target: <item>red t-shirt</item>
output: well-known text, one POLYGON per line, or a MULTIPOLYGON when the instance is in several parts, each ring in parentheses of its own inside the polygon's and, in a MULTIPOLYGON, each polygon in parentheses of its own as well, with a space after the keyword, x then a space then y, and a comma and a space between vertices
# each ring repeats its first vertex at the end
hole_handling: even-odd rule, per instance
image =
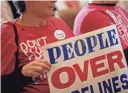
MULTIPOLYGON (((19 50, 18 48, 19 54, 19 61, 20 59, 19 67, 20 67, 36 59, 40 59, 43 58, 43 52, 41 49, 42 46, 47 44, 49 43, 56 42, 56 41, 72 37, 73 35, 72 31, 69 28, 62 20, 50 17, 50 18, 47 19, 47 23, 45 26, 41 27, 31 27, 25 26, 18 24, 16 24, 19 40, 19 50), (56 35, 55 33, 56 31, 56 35)), ((11 73, 14 69, 15 61, 15 54, 17 50, 17 47, 15 41, 15 36, 12 25, 13 23, 14 22, 9 22, 5 24, 3 24, 1 34, 2 38, 1 39, 2 46, 1 53, 2 56, 1 57, 2 62, 1 63, 1 71, 2 75, 11 73)), ((48 84, 47 82, 42 82, 36 85, 32 83, 24 87, 23 92, 24 93, 49 93, 49 89, 48 84)))
POLYGON ((89 4, 85 6, 80 12, 76 18, 74 28, 74 33, 75 35, 79 35, 85 33, 95 30, 108 26, 113 25, 111 24, 116 24, 118 31, 119 35, 122 45, 123 49, 126 49, 128 46, 128 13, 126 12, 121 8, 117 6, 113 5, 99 5, 93 4, 89 4))

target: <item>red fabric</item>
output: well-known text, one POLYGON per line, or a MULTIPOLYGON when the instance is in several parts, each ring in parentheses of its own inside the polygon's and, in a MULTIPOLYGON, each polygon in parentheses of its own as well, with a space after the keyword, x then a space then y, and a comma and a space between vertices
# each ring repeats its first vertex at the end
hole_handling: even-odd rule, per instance
MULTIPOLYGON (((37 58, 43 58, 43 53, 41 49, 42 46, 46 43, 50 43, 58 41, 58 40, 59 39, 55 38, 54 33, 56 30, 62 30, 66 34, 66 38, 69 38, 73 36, 73 34, 71 30, 69 28, 62 20, 54 18, 48 18, 47 23, 45 26, 41 27, 31 27, 23 26, 19 24, 16 24, 17 29, 18 33, 19 41, 19 58, 20 62, 19 67, 24 65, 36 59, 37 58)), ((1 41, 2 45, 1 54, 1 74, 7 74, 11 73, 14 69, 15 61, 15 55, 14 55, 17 49, 17 47, 15 43, 15 37, 14 32, 12 26, 12 22, 7 22, 9 23, 3 24, 1 34, 1 41)), ((22 93, 49 93, 49 90, 47 81, 43 82, 42 82, 36 85, 32 84, 28 84, 28 85, 24 87, 24 89, 22 93), (45 85, 42 85, 43 84, 45 85)))
POLYGON ((108 26, 113 25, 111 24, 116 24, 120 38, 122 45, 123 49, 126 49, 128 46, 128 15, 124 10, 117 6, 105 5, 101 5, 89 4, 85 6, 80 12, 76 18, 75 23, 74 29, 74 33, 75 35, 79 35, 85 33, 95 30, 108 26), (106 11, 108 11, 108 10, 112 12, 112 15, 113 13, 115 17, 114 18, 107 13, 106 11))

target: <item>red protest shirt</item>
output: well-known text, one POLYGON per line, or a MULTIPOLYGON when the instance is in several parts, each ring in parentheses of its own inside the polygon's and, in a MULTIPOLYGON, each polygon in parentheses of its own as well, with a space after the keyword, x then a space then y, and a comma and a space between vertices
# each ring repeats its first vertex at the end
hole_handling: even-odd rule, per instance
MULTIPOLYGON (((25 26, 18 24, 16 24, 17 31, 19 40, 19 44, 18 49, 19 53, 18 57, 20 62, 19 64, 19 68, 20 67, 36 59, 42 59, 43 57, 43 52, 41 48, 43 46, 50 43, 55 42, 60 40, 69 38, 73 36, 74 36, 72 32, 69 28, 62 20, 50 17, 50 18, 47 19, 47 23, 45 26, 41 27, 31 27, 25 26)), ((13 72, 15 63, 15 54, 17 50, 17 47, 15 41, 15 35, 13 30, 14 30, 12 26, 13 22, 9 22, 4 24, 3 23, 1 34, 1 70, 1 74, 3 75, 8 74, 12 72, 13 72)), ((49 89, 48 84, 46 81, 45 83, 37 84, 36 85, 32 83, 24 87, 23 91, 25 91, 22 93, 49 93, 49 89), (45 85, 42 85, 43 84, 45 85)))
POLYGON ((84 6, 82 10, 80 12, 76 18, 74 26, 74 33, 75 35, 79 35, 85 33, 95 30, 108 26, 113 25, 111 24, 116 24, 118 31, 119 35, 122 45, 123 49, 126 49, 128 46, 128 13, 126 12, 121 8, 117 6, 113 5, 99 5, 93 4, 89 4, 85 6, 84 6))

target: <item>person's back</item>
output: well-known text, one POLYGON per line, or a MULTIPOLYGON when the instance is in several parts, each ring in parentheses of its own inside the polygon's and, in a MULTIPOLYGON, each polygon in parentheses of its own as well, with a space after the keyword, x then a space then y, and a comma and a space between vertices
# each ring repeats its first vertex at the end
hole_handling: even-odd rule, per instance
POLYGON ((111 24, 116 24, 118 31, 121 41, 123 49, 124 49, 128 48, 128 14, 121 8, 117 6, 115 5, 117 4, 95 4, 91 3, 84 7, 78 15, 75 21, 74 32, 75 35, 79 35, 85 33, 95 30, 108 26, 113 25, 111 24))

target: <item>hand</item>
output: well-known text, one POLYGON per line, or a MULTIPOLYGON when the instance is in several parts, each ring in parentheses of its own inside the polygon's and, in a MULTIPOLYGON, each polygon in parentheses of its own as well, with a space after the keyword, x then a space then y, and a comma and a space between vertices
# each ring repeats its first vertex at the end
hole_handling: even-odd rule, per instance
POLYGON ((36 60, 35 60, 29 63, 24 66, 23 66, 22 70, 22 74, 25 76, 32 77, 37 77, 41 75, 43 71, 44 70, 48 70, 49 71, 51 67, 51 64, 47 62, 49 61, 42 59, 38 59, 36 60))

